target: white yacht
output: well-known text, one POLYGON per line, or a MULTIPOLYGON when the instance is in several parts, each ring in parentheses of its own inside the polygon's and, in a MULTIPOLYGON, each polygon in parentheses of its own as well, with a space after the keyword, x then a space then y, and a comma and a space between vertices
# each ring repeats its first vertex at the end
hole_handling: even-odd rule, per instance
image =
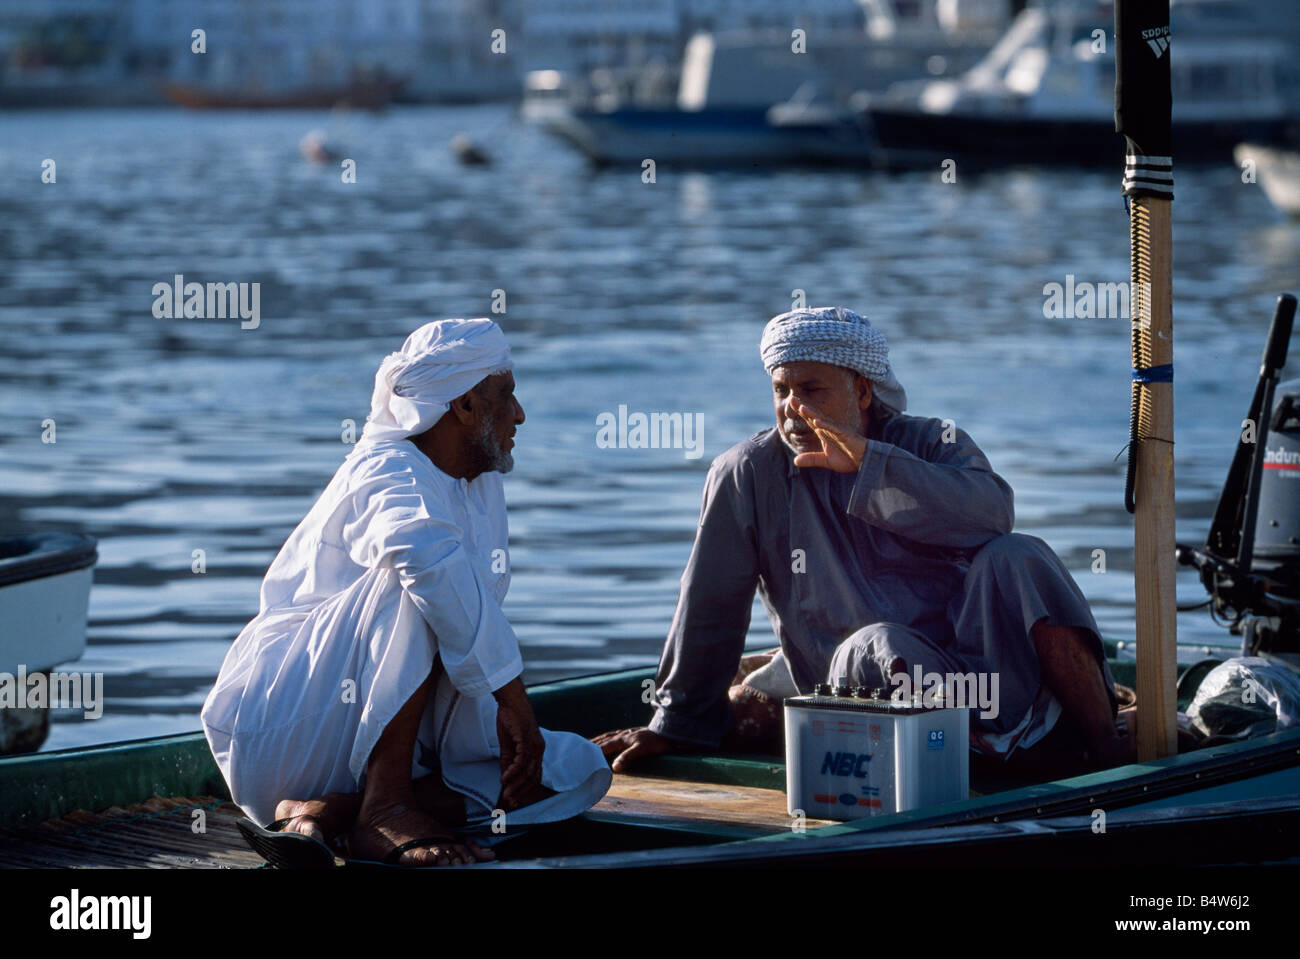
MULTIPOLYGON (((1027 7, 983 60, 959 78, 899 84, 871 100, 867 112, 880 146, 894 161, 941 156, 974 161, 1112 163, 1123 156, 1124 145, 1114 126, 1115 53, 1113 3, 1066 0, 1055 5, 1027 7)), ((1294 51, 1256 6, 1233 0, 1171 0, 1173 124, 1174 162, 1229 160, 1233 146, 1244 140, 1273 144, 1287 135, 1289 106, 1298 89, 1294 51)), ((1271 8, 1273 18, 1295 19, 1300 13, 1287 5, 1271 8)))

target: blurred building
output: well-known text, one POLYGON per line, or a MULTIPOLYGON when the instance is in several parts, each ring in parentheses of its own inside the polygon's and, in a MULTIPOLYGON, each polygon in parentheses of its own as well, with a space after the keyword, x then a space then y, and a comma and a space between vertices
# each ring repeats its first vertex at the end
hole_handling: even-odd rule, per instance
POLYGON ((519 83, 513 47, 519 47, 517 0, 7 0, 0 8, 0 104, 36 106, 61 102, 102 103, 159 103, 163 84, 176 84, 223 90, 267 91, 341 86, 356 77, 379 73, 407 79, 403 92, 418 99, 485 99, 517 95, 519 83), (505 29, 505 53, 492 52, 493 29, 505 29), (195 29, 204 30, 205 53, 193 51, 195 29))
POLYGON ((555 69, 584 74, 596 68, 620 67, 658 60, 671 61, 679 56, 683 40, 679 7, 680 0, 525 0, 520 9, 520 32, 524 40, 521 65, 524 70, 555 69))
POLYGON ((697 32, 789 30, 796 27, 823 32, 861 31, 865 20, 861 0, 527 0, 521 6, 520 28, 525 39, 521 65, 524 70, 553 69, 582 74, 596 69, 632 67, 651 62, 679 63, 686 43, 697 32))
POLYGON ((96 99, 92 92, 118 86, 125 80, 119 55, 128 41, 123 5, 100 0, 15 0, 0 6, 0 105, 41 105, 85 97, 96 99))
POLYGON ((130 38, 135 57, 171 82, 203 84, 224 89, 241 85, 272 89, 296 86, 310 88, 339 87, 356 77, 381 73, 406 79, 404 94, 415 99, 475 100, 513 95, 519 86, 508 44, 504 54, 491 52, 492 29, 509 27, 500 3, 481 0, 185 0, 125 0, 131 12, 130 38), (198 57, 190 51, 190 32, 197 27, 207 30, 207 54, 198 57))
MULTIPOLYGON (((265 90, 336 87, 362 74, 405 77, 404 95, 413 99, 472 100, 516 96, 524 72, 548 69, 583 76, 599 69, 671 73, 679 67, 686 44, 696 33, 785 33, 803 27, 809 37, 868 33, 878 41, 890 22, 905 22, 922 9, 950 19, 968 16, 990 0, 3 0, 0 4, 0 105, 38 105, 61 102, 140 103, 159 101, 162 84, 196 85, 207 88, 265 90), (193 30, 205 30, 206 54, 191 52, 193 30), (503 30, 504 52, 493 52, 494 30, 503 30)), ((1281 35, 1300 43, 1300 3, 1239 0, 1243 5, 1258 8, 1281 35)), ((1026 0, 1009 0, 1012 13, 1026 0)))

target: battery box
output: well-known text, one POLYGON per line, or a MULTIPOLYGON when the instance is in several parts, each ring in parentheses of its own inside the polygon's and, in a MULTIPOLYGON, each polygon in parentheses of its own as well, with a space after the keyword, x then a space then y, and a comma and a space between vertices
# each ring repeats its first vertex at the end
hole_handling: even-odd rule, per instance
POLYGON ((845 820, 904 811, 923 806, 969 798, 969 709, 950 706, 922 705, 920 701, 817 694, 784 699, 787 777, 787 809, 792 816, 801 811, 809 818, 845 820))

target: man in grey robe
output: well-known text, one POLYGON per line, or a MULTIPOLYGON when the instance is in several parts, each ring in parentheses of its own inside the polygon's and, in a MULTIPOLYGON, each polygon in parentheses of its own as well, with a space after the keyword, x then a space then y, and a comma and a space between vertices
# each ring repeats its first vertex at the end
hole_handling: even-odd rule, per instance
POLYGON ((608 732, 594 739, 619 772, 636 758, 681 749, 710 749, 744 740, 745 726, 779 724, 781 696, 812 692, 815 684, 830 683, 892 690, 917 673, 985 674, 998 695, 993 709, 971 712, 971 748, 1002 760, 1019 751, 1067 749, 1085 766, 1113 765, 1131 758, 1131 743, 1116 724, 1117 696, 1095 621, 1085 599, 1056 554, 1039 538, 1013 533, 1013 493, 972 439, 949 421, 905 415, 906 397, 889 364, 886 340, 864 317, 840 307, 797 310, 772 319, 764 331, 760 354, 772 378, 777 426, 736 445, 715 460, 706 480, 700 523, 658 672, 649 727, 608 732), (742 654, 756 588, 780 642, 780 653, 743 680, 742 654))

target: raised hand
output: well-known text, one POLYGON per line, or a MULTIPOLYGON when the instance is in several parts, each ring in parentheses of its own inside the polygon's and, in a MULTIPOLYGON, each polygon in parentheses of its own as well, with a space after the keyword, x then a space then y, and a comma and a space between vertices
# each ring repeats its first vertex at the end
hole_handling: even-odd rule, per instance
POLYGON ((832 421, 814 407, 795 398, 792 403, 795 412, 811 427, 818 437, 822 446, 822 452, 807 452, 796 455, 794 465, 798 467, 822 467, 846 474, 859 471, 866 449, 866 439, 857 432, 832 421))

